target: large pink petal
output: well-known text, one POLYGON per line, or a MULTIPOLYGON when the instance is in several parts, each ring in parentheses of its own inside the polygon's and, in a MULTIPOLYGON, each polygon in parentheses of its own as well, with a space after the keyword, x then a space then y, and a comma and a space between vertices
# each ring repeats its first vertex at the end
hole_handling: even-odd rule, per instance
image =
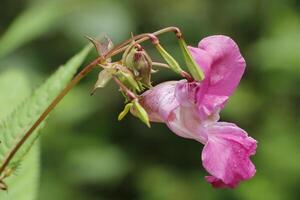
POLYGON ((189 47, 190 52, 195 60, 204 72, 205 74, 205 79, 201 83, 201 89, 196 90, 198 94, 194 95, 197 99, 196 103, 199 110, 199 114, 202 120, 204 120, 211 115, 218 112, 223 108, 227 101, 229 97, 233 92, 237 86, 244 72, 245 68, 245 61, 241 55, 238 47, 234 41, 229 37, 220 35, 216 35, 205 38, 199 42, 198 48, 189 47))
POLYGON ((205 178, 210 183, 215 187, 229 187, 233 188, 238 185, 240 181, 247 180, 251 178, 256 173, 255 167, 251 161, 249 157, 255 154, 256 148, 256 140, 250 137, 248 137, 246 132, 235 125, 230 123, 217 122, 206 127, 206 130, 208 139, 203 150, 202 155, 202 159, 204 168, 212 175, 205 178))
POLYGON ((166 122, 166 121, 172 110, 173 110, 180 105, 179 104, 175 97, 175 88, 178 81, 167 81, 169 82, 164 82, 160 84, 159 84, 145 92, 141 95, 139 101, 146 111, 148 113, 150 121, 157 122, 166 122))
MULTIPOLYGON (((235 42, 229 37, 220 35, 213 36, 207 37, 201 40, 198 45, 198 48, 204 51, 209 55, 212 60, 209 75, 209 89, 208 93, 214 95, 229 96, 233 93, 237 86, 244 72, 246 65, 245 61, 240 52, 239 48, 235 42)), ((194 57, 196 60, 202 59, 200 54, 194 57)), ((200 65, 202 61, 198 61, 200 65)))

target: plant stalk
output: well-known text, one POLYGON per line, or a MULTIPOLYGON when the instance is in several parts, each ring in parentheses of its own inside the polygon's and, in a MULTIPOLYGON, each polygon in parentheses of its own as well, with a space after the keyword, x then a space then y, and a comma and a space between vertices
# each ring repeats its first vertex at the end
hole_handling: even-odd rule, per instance
MULTIPOLYGON (((153 38, 149 37, 149 34, 141 34, 133 37, 121 43, 116 46, 105 55, 98 57, 91 62, 82 69, 69 83, 56 97, 40 116, 30 128, 22 137, 16 144, 12 150, 8 154, 1 165, 0 170, 0 176, 4 171, 9 163, 20 148, 26 141, 32 133, 48 115, 56 106, 76 84, 90 72, 96 65, 100 64, 106 60, 106 59, 125 51, 132 39, 137 39, 136 43, 140 43, 153 38)), ((155 35, 159 35, 170 31, 175 32, 180 29, 174 27, 168 27, 155 32, 151 34, 155 35)))

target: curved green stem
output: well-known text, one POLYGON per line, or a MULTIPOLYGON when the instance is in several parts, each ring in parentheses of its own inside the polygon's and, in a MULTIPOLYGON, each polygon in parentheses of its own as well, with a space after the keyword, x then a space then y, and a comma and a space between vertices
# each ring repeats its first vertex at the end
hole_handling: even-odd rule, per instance
POLYGON ((169 70, 170 66, 168 64, 157 62, 152 62, 152 65, 155 66, 163 68, 168 68, 169 70))

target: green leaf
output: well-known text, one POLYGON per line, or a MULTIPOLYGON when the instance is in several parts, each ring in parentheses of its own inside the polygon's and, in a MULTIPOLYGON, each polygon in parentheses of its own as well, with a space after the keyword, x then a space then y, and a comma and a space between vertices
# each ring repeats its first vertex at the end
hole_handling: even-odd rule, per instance
MULTIPOLYGON (((37 143, 29 152, 21 163, 15 175, 9 177, 4 181, 8 186, 8 192, 0 191, 0 200, 31 200, 36 199, 39 183, 39 172, 40 174, 39 165, 39 146, 37 143)), ((18 69, 13 69, 9 68, 0 75, 0 92, 1 90, 0 107, 1 112, 0 115, 0 119, 3 119, 13 111, 14 106, 20 104, 24 98, 28 97, 30 93, 30 86, 29 81, 24 72, 18 69), (12 85, 12 80, 19 80, 14 82, 12 85)))
POLYGON ((9 113, 13 111, 14 106, 19 105, 24 99, 24 98, 28 97, 31 91, 30 84, 28 79, 25 74, 22 70, 9 68, 8 69, 0 73, 0 89, 1 93, 0 104, 0 119, 4 119, 9 113))
MULTIPOLYGON (((71 59, 65 65, 61 67, 41 86, 22 104, 15 109, 10 115, 0 122, 0 141, 2 141, 0 148, 0 163, 3 163, 5 158, 8 154, 15 146, 16 142, 19 140, 38 118, 51 102, 67 84, 71 79, 84 60, 91 48, 89 47, 84 48, 80 53, 76 55, 71 59)), ((25 142, 11 161, 7 167, 13 167, 19 164, 22 159, 30 149, 32 145, 39 135, 38 132, 41 127, 41 124, 32 134, 30 138, 25 142)))
POLYGON ((35 143, 29 152, 24 158, 21 163, 18 167, 16 173, 5 179, 5 183, 9 186, 7 191, 0 191, 0 200, 32 200, 37 199, 38 190, 39 186, 39 181, 40 167, 39 160, 40 156, 39 151, 39 143, 35 143))

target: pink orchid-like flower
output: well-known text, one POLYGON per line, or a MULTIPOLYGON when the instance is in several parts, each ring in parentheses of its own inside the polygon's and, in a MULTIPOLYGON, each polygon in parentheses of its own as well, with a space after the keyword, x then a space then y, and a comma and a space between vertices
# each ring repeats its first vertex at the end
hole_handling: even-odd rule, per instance
POLYGON ((193 47, 188 47, 193 57, 205 74, 205 79, 200 82, 189 82, 185 80, 165 82, 158 85, 142 94, 140 101, 143 106, 149 115, 150 121, 166 123, 169 128, 176 134, 182 137, 196 140, 205 145, 202 152, 203 166, 211 175, 204 178, 215 187, 228 187, 233 188, 238 185, 240 181, 247 180, 254 176, 256 171, 255 167, 251 161, 250 156, 255 154, 256 148, 256 140, 248 136, 246 132, 234 124, 223 122, 218 122, 219 118, 219 112, 224 106, 229 97, 236 88, 245 70, 245 60, 241 55, 238 47, 232 39, 226 36, 219 35, 207 37, 200 41, 197 48, 193 47))

